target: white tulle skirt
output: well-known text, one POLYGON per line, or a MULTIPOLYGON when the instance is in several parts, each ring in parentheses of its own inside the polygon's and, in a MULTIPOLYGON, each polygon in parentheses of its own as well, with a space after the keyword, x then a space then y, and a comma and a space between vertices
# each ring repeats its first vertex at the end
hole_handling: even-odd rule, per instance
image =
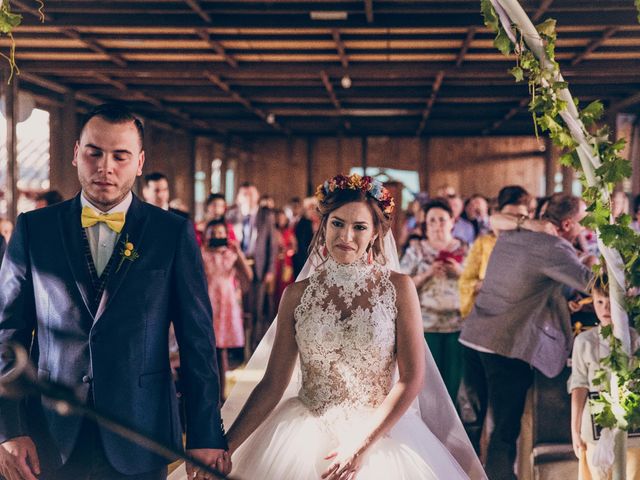
MULTIPOLYGON (((350 411, 348 415, 338 411, 332 411, 320 417, 312 413, 298 398, 294 397, 280 404, 264 422, 233 455, 232 478, 240 480, 318 480, 331 463, 325 456, 341 446, 347 445, 366 431, 373 410, 350 411)), ((417 411, 410 410, 401 418, 387 435, 377 441, 363 457, 357 480, 446 480, 469 479, 449 452, 424 424, 417 411)), ((168 480, 186 480, 185 467, 181 467, 170 476, 168 480)))

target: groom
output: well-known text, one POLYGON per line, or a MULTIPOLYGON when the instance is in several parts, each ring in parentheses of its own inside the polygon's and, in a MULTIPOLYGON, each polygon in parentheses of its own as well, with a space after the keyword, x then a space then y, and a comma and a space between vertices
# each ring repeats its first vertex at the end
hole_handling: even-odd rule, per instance
MULTIPOLYGON (((27 348, 41 378, 72 386, 83 401, 162 443, 182 450, 181 428, 169 363, 168 340, 169 323, 173 322, 179 344, 186 401, 186 435, 187 453, 220 470, 230 470, 219 409, 219 394, 211 310, 201 259, 192 227, 187 220, 140 201, 131 191, 136 177, 141 175, 144 159, 142 123, 125 108, 117 105, 100 105, 86 116, 74 153, 74 164, 83 191, 71 200, 43 209, 20 215, 0 271, 0 344, 17 341, 27 348)), ((167 460, 81 417, 58 415, 39 397, 31 397, 22 402, 0 398, 0 476, 12 479, 122 479, 151 480, 167 478, 167 460)), ((7 367, 0 358, 0 371, 7 367)), ((196 478, 207 478, 200 471, 196 478)))

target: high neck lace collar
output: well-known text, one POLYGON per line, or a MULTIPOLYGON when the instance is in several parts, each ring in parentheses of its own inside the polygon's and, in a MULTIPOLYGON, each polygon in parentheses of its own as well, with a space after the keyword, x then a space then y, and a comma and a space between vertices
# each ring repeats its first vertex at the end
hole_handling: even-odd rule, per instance
POLYGON ((326 273, 326 281, 329 286, 338 286, 342 291, 357 292, 365 286, 367 277, 372 270, 373 265, 368 264, 366 255, 349 264, 343 264, 338 262, 331 257, 328 258, 324 265, 324 270, 326 273))

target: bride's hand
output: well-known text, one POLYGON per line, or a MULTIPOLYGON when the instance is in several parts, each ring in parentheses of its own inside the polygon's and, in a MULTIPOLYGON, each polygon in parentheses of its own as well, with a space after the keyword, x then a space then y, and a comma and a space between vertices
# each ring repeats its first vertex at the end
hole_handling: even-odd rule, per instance
POLYGON ((356 474, 359 469, 363 451, 359 448, 355 452, 345 453, 345 454, 339 449, 328 454, 325 458, 325 460, 334 460, 321 477, 324 480, 350 480, 354 479, 356 474))

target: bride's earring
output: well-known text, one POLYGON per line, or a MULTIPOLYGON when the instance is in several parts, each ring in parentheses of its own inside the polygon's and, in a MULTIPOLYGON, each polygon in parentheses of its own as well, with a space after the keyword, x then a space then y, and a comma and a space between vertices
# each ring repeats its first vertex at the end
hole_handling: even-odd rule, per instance
POLYGON ((323 247, 322 254, 325 258, 327 257, 329 252, 328 253, 328 248, 326 246, 326 245, 323 247))
POLYGON ((372 264, 373 262, 374 257, 373 254, 373 244, 370 244, 368 251, 368 264, 372 264))

